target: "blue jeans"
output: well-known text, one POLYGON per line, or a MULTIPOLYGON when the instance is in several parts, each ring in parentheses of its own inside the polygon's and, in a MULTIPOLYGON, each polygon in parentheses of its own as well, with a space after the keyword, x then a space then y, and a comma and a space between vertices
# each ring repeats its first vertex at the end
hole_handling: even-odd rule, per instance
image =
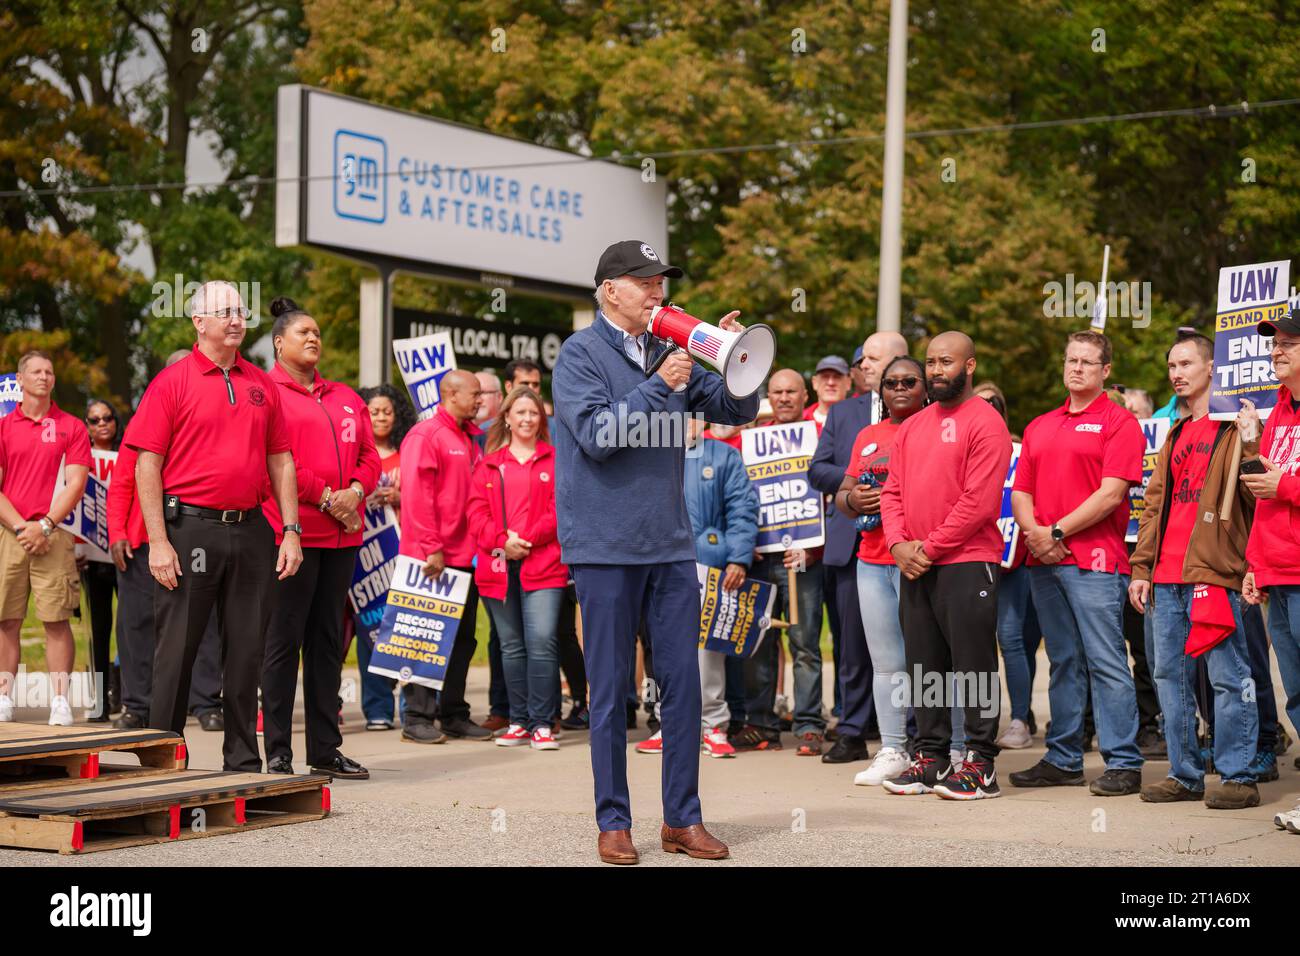
POLYGON ((531 731, 542 726, 550 728, 559 706, 560 691, 557 629, 564 588, 547 588, 524 592, 520 583, 519 562, 512 560, 509 564, 509 585, 505 600, 483 598, 499 635, 504 676, 509 698, 509 721, 531 731))
POLYGON ((1032 678, 1025 646, 1025 630, 1032 612, 1032 601, 1029 569, 1023 565, 1002 575, 998 591, 998 619, 997 636, 1002 655, 1004 672, 1010 703, 1010 715, 1012 719, 1027 720, 1031 704, 1032 678))
MULTIPOLYGON (((822 660, 820 646, 822 622, 823 569, 817 565, 796 574, 796 589, 799 605, 799 624, 786 629, 792 661, 794 684, 793 732, 797 735, 809 732, 825 733, 825 720, 822 714, 822 660)), ((746 663, 746 710, 749 723, 767 729, 779 729, 779 721, 774 711, 777 676, 779 631, 773 630, 746 663)), ((785 617, 789 609, 788 575, 780 554, 763 556, 755 561, 749 576, 774 583, 777 588, 773 614, 785 617)))
MULTIPOLYGON (((1203 791, 1205 769, 1197 739, 1195 687, 1197 660, 1184 652, 1189 629, 1193 585, 1156 584, 1151 608, 1154 655, 1152 672, 1164 717, 1171 777, 1192 791, 1203 791)), ((1241 616, 1240 594, 1228 591, 1237 630, 1203 655, 1214 694, 1213 707, 1215 714, 1215 766, 1224 781, 1253 782, 1255 778, 1248 770, 1255 755, 1258 726, 1257 708, 1250 687, 1250 667, 1241 616)))
POLYGON ((1087 702, 1087 685, 1091 687, 1098 746, 1109 770, 1139 770, 1144 762, 1135 742, 1138 726, 1136 692, 1122 627, 1123 602, 1127 599, 1128 576, 1058 564, 1030 568, 1033 601, 1042 625, 1050 664, 1049 695, 1051 723, 1046 740, 1046 761, 1063 770, 1079 773, 1083 766, 1084 713, 1087 702))
POLYGON ((1269 602, 1269 632, 1278 661, 1280 674, 1287 699, 1285 709, 1293 728, 1300 729, 1300 585, 1273 585, 1268 588, 1269 602))
MULTIPOLYGON (((362 711, 367 721, 382 721, 394 722, 394 691, 397 685, 396 679, 368 672, 368 668, 372 651, 370 641, 364 633, 357 632, 354 639, 356 645, 362 697, 361 704, 362 711)), ((403 703, 405 698, 399 698, 403 703)))
MULTIPOLYGON (((896 565, 880 565, 857 561, 857 582, 862 621, 873 672, 873 696, 881 737, 881 746, 906 751, 907 715, 913 697, 906 665, 904 638, 898 612, 899 588, 899 570, 896 565)), ((964 710, 953 686, 951 749, 965 750, 964 710)))

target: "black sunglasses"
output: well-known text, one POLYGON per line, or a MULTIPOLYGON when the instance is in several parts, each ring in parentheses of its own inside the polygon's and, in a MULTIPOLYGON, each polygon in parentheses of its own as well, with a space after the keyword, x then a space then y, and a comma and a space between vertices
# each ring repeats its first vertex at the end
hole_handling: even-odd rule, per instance
POLYGON ((100 417, 89 416, 86 418, 87 424, 94 425, 104 424, 117 421, 112 415, 100 417))
POLYGON ((913 375, 902 379, 890 378, 884 379, 882 383, 882 388, 890 390, 909 390, 915 388, 921 380, 913 375))

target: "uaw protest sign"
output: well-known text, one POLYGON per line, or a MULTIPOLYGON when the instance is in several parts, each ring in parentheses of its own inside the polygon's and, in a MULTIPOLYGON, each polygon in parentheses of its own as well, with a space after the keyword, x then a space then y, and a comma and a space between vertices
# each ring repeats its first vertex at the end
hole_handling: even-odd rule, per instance
POLYGON ((808 477, 808 468, 818 440, 815 422, 803 421, 747 429, 742 432, 742 456, 748 475, 756 490, 760 504, 756 550, 760 553, 782 552, 794 548, 810 548, 825 545, 824 510, 822 496, 811 484, 808 477))
POLYGON ((455 355, 449 334, 443 332, 393 341, 393 352, 420 421, 432 417, 440 401, 440 382, 448 372, 457 368, 455 355))
POLYGON ((1021 447, 1020 443, 1012 442, 1012 453, 1003 489, 1000 514, 997 523, 1003 538, 1004 550, 1000 564, 1004 568, 1011 568, 1019 542, 1020 529, 1012 513, 1011 499, 1021 447))
POLYGON ((1272 339, 1260 335, 1257 328, 1261 321, 1278 319, 1288 312, 1289 260, 1226 267, 1220 270, 1214 340, 1214 374, 1211 388, 1210 417, 1219 420, 1233 420, 1240 409, 1240 399, 1250 399, 1265 418, 1275 403, 1278 381, 1272 370, 1271 355, 1272 339))
POLYGON ((701 592, 700 649, 735 657, 751 657, 760 645, 771 623, 771 615, 776 593, 776 587, 768 582, 746 578, 736 591, 724 591, 721 586, 723 573, 720 569, 697 563, 697 573, 701 592))
POLYGON ((373 646, 385 612, 389 586, 399 553, 400 541, 399 525, 393 508, 364 509, 363 538, 348 593, 354 609, 358 633, 373 646))
POLYGON ((1143 461, 1143 476, 1140 484, 1129 486, 1129 502, 1130 506, 1129 521, 1125 541, 1132 543, 1137 541, 1140 518, 1145 508, 1145 493, 1155 468, 1159 452, 1165 441, 1171 426, 1169 418, 1152 418, 1138 420, 1146 442, 1143 461))
POLYGON ((438 578, 425 577, 419 560, 400 554, 395 563, 384 613, 369 665, 370 672, 439 690, 443 685, 450 656, 463 615, 472 577, 468 572, 446 568, 438 578))

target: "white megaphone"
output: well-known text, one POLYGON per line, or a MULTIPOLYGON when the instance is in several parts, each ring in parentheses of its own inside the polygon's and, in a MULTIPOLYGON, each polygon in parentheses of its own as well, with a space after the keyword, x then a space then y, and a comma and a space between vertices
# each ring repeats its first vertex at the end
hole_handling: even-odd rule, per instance
POLYGON ((648 330, 656 337, 667 340, 718 370, 731 397, 738 399, 750 396, 760 388, 770 371, 775 357, 775 336, 770 327, 761 323, 751 325, 739 332, 730 332, 697 318, 670 304, 654 308, 648 330))

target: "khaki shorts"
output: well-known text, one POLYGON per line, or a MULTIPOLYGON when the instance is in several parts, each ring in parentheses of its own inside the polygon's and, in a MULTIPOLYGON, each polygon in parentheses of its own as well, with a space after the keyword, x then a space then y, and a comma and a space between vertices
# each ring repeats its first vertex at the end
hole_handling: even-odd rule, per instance
POLYGON ((0 527, 0 620, 23 619, 26 615, 29 592, 34 594, 37 619, 44 623, 67 621, 80 604, 80 581, 75 562, 73 534, 61 528, 56 529, 50 539, 50 548, 46 553, 34 557, 24 550, 12 531, 0 527))

